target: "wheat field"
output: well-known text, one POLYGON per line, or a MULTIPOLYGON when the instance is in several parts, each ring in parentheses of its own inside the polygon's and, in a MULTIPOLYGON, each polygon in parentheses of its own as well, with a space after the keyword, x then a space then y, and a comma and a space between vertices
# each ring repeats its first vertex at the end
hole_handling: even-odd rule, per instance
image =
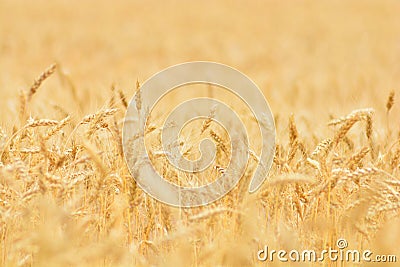
MULTIPOLYGON (((400 256, 400 103, 400 2, 393 0, 311 1, 167 1, 79 1, 0 1, 0 266, 363 266, 367 263, 329 262, 301 262, 259 261, 256 253, 266 245, 272 249, 299 250, 337 248, 337 239, 346 238, 349 249, 370 250, 376 254, 400 256), (250 194, 247 186, 259 161, 260 139, 255 120, 240 100, 212 86, 193 86, 166 96, 154 110, 145 137, 148 150, 161 151, 160 135, 165 115, 181 102, 192 97, 206 96, 226 101, 239 115, 248 130, 251 152, 246 171, 237 187, 223 198, 207 206, 195 208, 175 208, 158 202, 142 191, 131 176, 124 161, 121 135, 126 108, 141 84, 155 73, 169 66, 193 60, 215 61, 234 67, 249 76, 264 93, 274 115, 276 127, 276 151, 273 164, 266 181, 257 192, 250 194)), ((205 120, 188 125, 182 132, 181 150, 188 159, 199 157, 197 146, 203 137, 210 138, 217 146, 216 159, 211 168, 199 175, 189 175, 173 168, 164 157, 149 153, 156 169, 172 182, 190 186, 202 184, 221 176, 229 161, 229 138, 221 125, 205 120)), ((397 263, 380 264, 393 266, 397 263)))

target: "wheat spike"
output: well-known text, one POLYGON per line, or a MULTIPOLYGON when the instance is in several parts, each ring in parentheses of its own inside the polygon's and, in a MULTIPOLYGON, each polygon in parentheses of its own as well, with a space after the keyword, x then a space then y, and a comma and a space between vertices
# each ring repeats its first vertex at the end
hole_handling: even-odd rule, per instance
POLYGON ((289 119, 289 135, 290 147, 294 147, 297 139, 298 139, 298 131, 294 120, 294 116, 292 113, 289 119))
POLYGON ((142 105, 141 90, 139 81, 137 79, 136 84, 136 94, 135 96, 136 108, 139 113, 140 109, 141 111, 142 105))
POLYGON ((113 115, 119 110, 116 108, 113 108, 109 109, 104 109, 99 111, 94 114, 87 115, 81 120, 80 124, 86 124, 91 122, 95 120, 97 121, 101 121, 99 120, 104 117, 108 117, 113 115))
POLYGON ((25 92, 23 90, 19 90, 19 101, 20 105, 19 114, 19 118, 21 122, 25 120, 26 112, 26 105, 27 99, 25 92))
POLYGON ((290 163, 294 158, 298 148, 298 131, 294 120, 294 116, 292 113, 289 119, 289 152, 287 158, 287 162, 290 163))
POLYGON ((332 126, 345 123, 345 122, 353 120, 364 120, 371 116, 374 112, 374 109, 370 108, 367 108, 363 109, 358 109, 353 111, 348 115, 344 117, 337 119, 332 120, 327 124, 330 126, 332 126))
POLYGON ((203 123, 201 130, 201 132, 199 133, 203 134, 209 127, 210 126, 213 119, 215 115, 216 110, 216 106, 214 106, 210 111, 210 113, 207 118, 203 123))
POLYGON ((351 117, 351 118, 346 120, 337 132, 334 137, 332 141, 331 145, 336 146, 344 137, 354 124, 360 119, 359 117, 355 116, 356 117, 351 117))
POLYGON ((351 156, 346 163, 345 166, 348 166, 349 169, 354 170, 356 169, 363 158, 368 154, 369 150, 369 148, 368 147, 364 147, 361 149, 356 153, 351 156))
POLYGON ((389 94, 386 105, 386 111, 389 112, 392 108, 394 104, 394 102, 395 92, 393 91, 392 90, 389 94))
POLYGON ((120 90, 118 91, 119 95, 119 99, 120 97, 121 102, 125 109, 129 108, 128 107, 128 103, 126 99, 126 97, 122 90, 120 90))
POLYGON ((217 142, 218 147, 220 147, 226 154, 227 152, 227 150, 223 140, 217 133, 212 130, 210 130, 210 134, 213 139, 217 142))
POLYGON ((34 82, 32 86, 30 88, 28 94, 27 100, 30 101, 32 97, 37 91, 38 89, 41 85, 47 78, 53 74, 56 68, 56 64, 53 64, 43 72, 40 75, 34 82))
POLYGON ((70 122, 70 116, 67 116, 67 117, 60 121, 57 125, 52 128, 48 129, 47 133, 46 134, 43 138, 46 140, 47 140, 52 136, 61 130, 64 126, 70 122))
POLYGON ((45 126, 56 126, 59 122, 55 120, 45 119, 33 120, 35 119, 29 119, 27 124, 23 127, 26 128, 31 128, 45 126))
POLYGON ((312 153, 311 156, 313 158, 324 157, 327 153, 329 150, 331 146, 332 140, 331 138, 328 138, 319 143, 312 153))

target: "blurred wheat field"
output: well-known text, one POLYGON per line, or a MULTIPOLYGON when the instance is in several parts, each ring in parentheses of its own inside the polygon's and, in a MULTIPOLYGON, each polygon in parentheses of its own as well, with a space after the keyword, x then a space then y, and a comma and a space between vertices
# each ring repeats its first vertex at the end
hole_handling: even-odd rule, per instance
MULTIPOLYGON (((400 2, 393 0, 371 1, 208 1, 196 2, 120 1, 112 3, 105 1, 37 1, 33 2, 0 0, 0 214, 0 266, 273 266, 298 264, 257 261, 257 251, 265 245, 277 249, 313 249, 320 251, 328 247, 335 248, 337 238, 345 238, 352 249, 370 249, 376 254, 393 254, 399 257, 400 227, 400 121, 398 100, 400 96, 400 2), (251 154, 246 172, 239 185, 224 198, 208 206, 191 209, 178 209, 157 202, 138 188, 125 165, 121 144, 122 123, 127 104, 143 81, 168 66, 192 60, 207 60, 227 64, 247 74, 262 90, 274 113, 277 132, 277 151, 266 183, 254 195, 247 192, 249 182, 256 165, 260 139, 253 121, 239 101, 220 91, 202 87, 178 92, 165 98, 154 112, 146 137, 151 151, 160 151, 160 130, 165 114, 183 100, 196 96, 211 96, 229 102, 245 122, 250 136, 251 154)), ((189 158, 197 158, 198 152, 195 148, 203 135, 212 139, 218 146, 216 163, 200 177, 189 176, 172 169, 163 157, 151 156, 157 170, 175 182, 190 185, 215 179, 226 166, 230 151, 222 149, 230 143, 222 128, 212 122, 203 133, 198 133, 201 123, 183 131, 182 148, 189 158)), ((326 261, 322 263, 299 263, 300 266, 351 266, 355 264, 326 261)))

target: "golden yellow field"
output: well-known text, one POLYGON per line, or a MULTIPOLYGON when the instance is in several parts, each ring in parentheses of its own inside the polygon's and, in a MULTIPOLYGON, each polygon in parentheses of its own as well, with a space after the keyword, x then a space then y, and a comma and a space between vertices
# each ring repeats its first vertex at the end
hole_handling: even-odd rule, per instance
MULTIPOLYGON (((283 1, 79 1, 26 1, 0 0, 0 266, 333 266, 398 265, 400 261, 400 103, 400 2, 396 0, 313 1, 309 0, 283 1), (224 198, 205 207, 180 209, 160 203, 142 191, 130 175, 122 153, 121 135, 126 106, 142 83, 156 73, 169 66, 195 60, 219 62, 236 68, 251 78, 263 92, 274 114, 277 146, 273 166, 263 187, 252 195, 248 191, 248 184, 257 163, 257 155, 250 156, 247 169, 238 186, 224 198), (398 263, 323 261, 281 262, 275 253, 274 260, 259 261, 257 253, 266 246, 271 250, 311 250, 338 249, 338 239, 345 239, 352 250, 371 250, 373 260, 378 255, 395 255, 398 263)), ((154 111, 151 127, 146 137, 150 150, 159 150, 163 116, 182 101, 195 96, 211 96, 228 102, 246 123, 252 151, 258 152, 260 137, 254 121, 239 100, 214 88, 199 86, 167 96, 154 111)), ((157 170, 174 182, 182 184, 203 183, 221 175, 215 165, 226 167, 230 150, 218 150, 216 163, 202 175, 188 177, 172 168, 164 158, 151 157, 157 170)), ((182 131, 182 150, 192 159, 198 156, 197 145, 200 140, 201 121, 182 131)), ((221 148, 230 145, 224 129, 212 122, 205 133, 221 148)))

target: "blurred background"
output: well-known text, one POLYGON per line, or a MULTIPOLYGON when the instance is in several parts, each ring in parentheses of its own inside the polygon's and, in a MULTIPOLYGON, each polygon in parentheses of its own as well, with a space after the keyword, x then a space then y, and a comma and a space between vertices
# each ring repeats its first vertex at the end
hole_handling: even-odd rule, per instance
MULTIPOLYGON (((327 120, 329 114, 345 114, 355 108, 369 106, 381 109, 390 90, 397 89, 400 83, 400 4, 397 0, 368 1, 313 1, 309 0, 289 1, 145 1, 114 1, 82 1, 74 3, 67 1, 37 1, 33 2, 0 0, 0 101, 2 108, 1 117, 3 121, 15 116, 15 98, 18 89, 28 88, 39 73, 52 63, 57 61, 60 70, 67 75, 77 90, 79 98, 84 99, 86 112, 96 109, 108 94, 111 83, 122 89, 130 96, 134 93, 136 79, 143 81, 164 68, 179 63, 195 60, 217 61, 231 66, 243 72, 254 80, 264 92, 274 112, 286 115, 295 112, 301 115, 318 114, 317 119, 327 120)), ((60 86, 61 79, 54 78, 46 82, 35 100, 43 105, 50 102, 65 103, 72 97, 67 85, 60 86)), ((65 109, 74 113, 74 107, 65 105, 65 109)))

